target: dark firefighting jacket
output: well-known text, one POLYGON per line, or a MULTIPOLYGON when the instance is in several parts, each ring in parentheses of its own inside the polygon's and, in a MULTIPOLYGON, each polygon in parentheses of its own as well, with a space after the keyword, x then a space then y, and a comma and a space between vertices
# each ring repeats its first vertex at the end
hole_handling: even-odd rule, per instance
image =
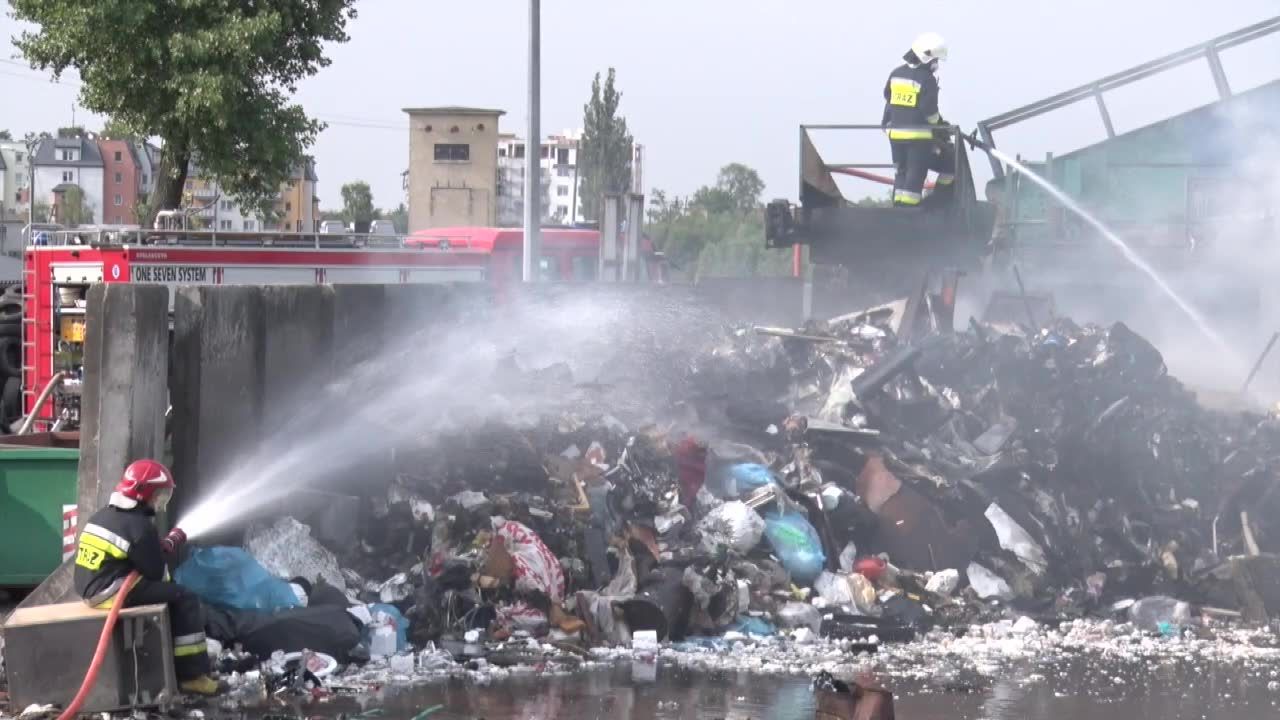
POLYGON ((939 86, 936 78, 926 64, 916 65, 904 64, 891 72, 884 89, 885 106, 882 122, 891 140, 930 140, 935 137, 934 132, 923 127, 943 124, 938 107, 939 86))
POLYGON ((143 578, 154 581, 165 580, 166 568, 159 535, 153 523, 154 511, 141 504, 138 508, 126 510, 110 505, 94 513, 81 529, 77 550, 74 573, 75 588, 81 597, 95 604, 113 596, 129 573, 136 568, 143 578))

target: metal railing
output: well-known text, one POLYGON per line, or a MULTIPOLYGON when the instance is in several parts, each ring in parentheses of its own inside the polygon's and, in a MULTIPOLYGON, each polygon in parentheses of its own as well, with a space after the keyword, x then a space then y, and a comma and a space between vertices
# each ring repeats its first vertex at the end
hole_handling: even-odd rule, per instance
MULTIPOLYGON (((1094 99, 1109 140, 1115 137, 1116 133, 1103 96, 1104 92, 1116 89, 1198 60, 1207 61, 1220 100, 1231 98, 1232 92, 1220 59, 1220 52, 1280 31, 1280 15, 1271 18, 1097 80, 992 117, 978 123, 978 130, 984 142, 995 148, 993 133, 998 130, 1090 98, 1094 99)), ((1003 164, 993 157, 989 160, 996 178, 1004 177, 1003 164)))
POLYGON ((407 235, 365 234, 345 232, 337 233, 266 231, 186 230, 154 230, 103 228, 36 230, 30 246, 38 247, 95 246, 168 246, 201 247, 271 247, 329 249, 351 248, 418 249, 406 244, 407 235))
MULTIPOLYGON (((815 130, 824 131, 845 130, 886 132, 886 128, 879 124, 801 124, 800 129, 801 198, 804 196, 804 186, 810 175, 806 166, 806 148, 813 148, 815 159, 821 163, 821 168, 824 172, 842 174, 889 185, 893 185, 893 179, 863 171, 881 169, 897 169, 893 163, 872 163, 868 162, 848 163, 826 163, 814 147, 810 132, 815 130)), ((956 198, 971 190, 967 183, 971 183, 971 175, 963 170, 963 133, 958 125, 928 125, 912 127, 895 127, 894 130, 941 132, 947 133, 955 155, 953 159, 955 168, 956 198)), ((886 145, 889 141, 886 133, 885 139, 886 145)))

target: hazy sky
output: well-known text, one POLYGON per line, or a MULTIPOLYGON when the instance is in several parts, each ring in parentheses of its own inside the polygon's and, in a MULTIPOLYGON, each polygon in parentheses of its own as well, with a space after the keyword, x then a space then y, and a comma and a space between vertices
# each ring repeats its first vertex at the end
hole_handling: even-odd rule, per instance
MULTIPOLYGON (((645 187, 683 194, 712 181, 719 166, 736 161, 757 168, 767 183, 766 195, 795 197, 797 182, 797 126, 801 123, 878 123, 883 82, 917 32, 934 30, 948 38, 951 57, 942 70, 942 112, 947 119, 968 127, 982 119, 1280 13, 1280 0, 1085 0, 1045 2, 1022 0, 955 0, 890 3, 856 1, 651 0, 625 3, 606 0, 544 0, 542 4, 542 122, 544 134, 579 126, 593 73, 614 66, 623 95, 622 109, 637 140, 646 146, 645 187)), ((357 178, 369 181, 380 207, 400 202, 400 173, 407 165, 406 106, 473 105, 506 109, 500 129, 523 134, 526 115, 526 3, 521 0, 361 0, 349 43, 331 48, 332 65, 302 85, 297 98, 310 113, 330 123, 315 147, 323 206, 338 206, 340 184, 357 178)), ((12 60, 18 52, 10 46, 0 57, 0 125, 19 134, 69 123, 77 91, 71 83, 54 85, 12 60)), ((1108 97, 1115 123, 1121 132, 1213 99, 1213 86, 1205 64, 1199 63, 1162 80, 1152 80, 1108 97)), ((1100 137, 1101 127, 1093 105, 1062 111, 996 137, 1003 149, 1035 157, 1067 151, 1100 137)), ((1280 77, 1280 35, 1223 57, 1228 74, 1237 90, 1280 77)), ((818 147, 829 162, 886 162, 888 153, 882 136, 853 140, 823 134, 818 147)), ((11 17, 0 18, 0 36, 11 37, 19 30, 11 17)), ((102 122, 79 109, 77 120, 93 128, 102 122)))

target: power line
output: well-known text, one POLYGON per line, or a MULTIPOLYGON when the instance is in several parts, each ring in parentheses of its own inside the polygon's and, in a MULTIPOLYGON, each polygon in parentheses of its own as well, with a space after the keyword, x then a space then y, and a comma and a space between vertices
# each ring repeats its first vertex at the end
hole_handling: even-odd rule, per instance
MULTIPOLYGON (((329 125, 369 129, 389 130, 403 132, 409 129, 407 125, 396 125, 353 116, 318 114, 313 116, 329 125)), ((31 71, 26 74, 0 69, 0 75, 36 82, 63 85, 73 88, 81 88, 83 84, 75 80, 46 77, 36 74, 39 72, 23 63, 4 59, 0 59, 3 63, 16 66, 31 71)))
POLYGON ((73 88, 81 88, 81 83, 75 80, 63 79, 57 79, 50 77, 46 77, 34 74, 25 74, 4 70, 0 70, 0 75, 3 75, 36 82, 40 82, 57 85, 63 85, 73 88))
POLYGON ((316 119, 320 120, 329 125, 370 129, 376 129, 391 130, 403 132, 409 130, 408 126, 402 125, 381 124, 370 122, 365 122, 347 121, 335 119, 331 116, 319 115, 315 115, 316 119))

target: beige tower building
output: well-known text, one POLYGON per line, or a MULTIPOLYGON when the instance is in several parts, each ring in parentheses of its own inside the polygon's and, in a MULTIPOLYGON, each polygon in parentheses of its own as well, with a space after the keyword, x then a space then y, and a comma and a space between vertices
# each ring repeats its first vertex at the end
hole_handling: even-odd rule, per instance
POLYGON ((498 172, 498 123, 504 112, 500 110, 460 107, 438 107, 434 108, 405 108, 410 120, 409 167, 408 176, 409 232, 428 228, 472 225, 491 226, 496 224, 498 172))

